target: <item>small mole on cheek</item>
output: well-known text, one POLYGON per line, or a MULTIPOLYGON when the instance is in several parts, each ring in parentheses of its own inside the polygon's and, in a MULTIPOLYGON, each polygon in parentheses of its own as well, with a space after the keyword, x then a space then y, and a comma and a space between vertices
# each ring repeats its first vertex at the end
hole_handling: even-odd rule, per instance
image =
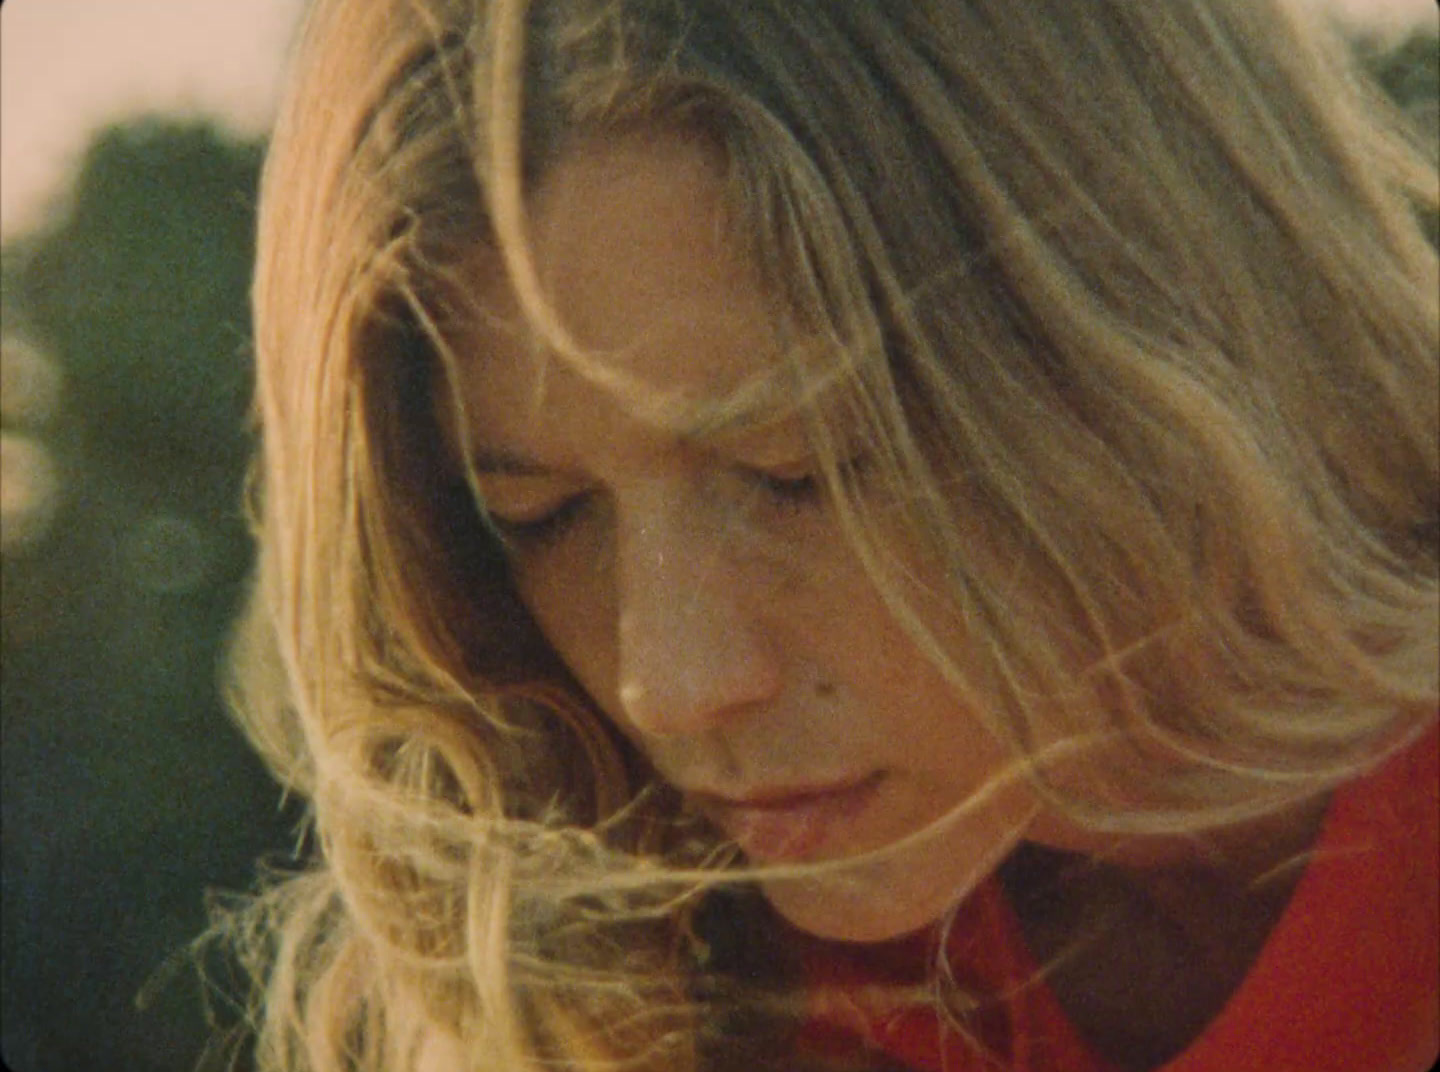
POLYGON ((831 699, 835 694, 836 690, 834 684, 828 681, 821 681, 815 685, 815 692, 817 696, 822 699, 831 699))

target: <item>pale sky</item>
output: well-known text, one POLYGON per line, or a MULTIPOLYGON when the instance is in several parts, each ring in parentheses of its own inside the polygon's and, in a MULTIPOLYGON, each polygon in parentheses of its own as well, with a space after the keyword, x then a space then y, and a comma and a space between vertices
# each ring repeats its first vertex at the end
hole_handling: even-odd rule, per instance
MULTIPOLYGON (((0 233, 8 235, 24 228, 60 183, 96 126, 145 110, 185 111, 223 117, 244 131, 261 133, 268 124, 287 46, 304 0, 6 0, 0 8, 0 233)), ((1328 5, 1387 26, 1437 20, 1435 0, 1305 0, 1328 5)))
POLYGON ((93 129, 140 111, 178 111, 222 117, 244 132, 261 133, 269 124, 285 55, 304 0, 6 0, 0 8, 0 231, 7 235, 25 226, 83 149, 93 129))

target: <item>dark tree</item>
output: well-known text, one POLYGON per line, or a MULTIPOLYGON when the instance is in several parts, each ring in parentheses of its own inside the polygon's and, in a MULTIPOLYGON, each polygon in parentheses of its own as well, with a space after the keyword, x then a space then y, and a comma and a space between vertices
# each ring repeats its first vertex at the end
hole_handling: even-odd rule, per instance
POLYGON ((206 1039, 200 992, 185 949, 205 928, 204 890, 249 887, 258 855, 287 848, 293 817, 279 814, 279 794, 228 721, 216 685, 226 632, 243 590, 253 554, 241 510, 243 473, 254 443, 247 416, 251 386, 248 297, 261 144, 233 139, 209 124, 155 118, 109 128, 91 143, 70 193, 47 224, 3 249, 4 335, 47 357, 59 371, 59 405, 49 415, 6 404, 5 437, 42 450, 57 475, 58 507, 44 535, 6 551, 3 563, 3 751, 3 1039, 5 1063, 19 1072, 178 1072, 193 1069, 206 1039), (157 975, 170 957, 180 970, 157 975))

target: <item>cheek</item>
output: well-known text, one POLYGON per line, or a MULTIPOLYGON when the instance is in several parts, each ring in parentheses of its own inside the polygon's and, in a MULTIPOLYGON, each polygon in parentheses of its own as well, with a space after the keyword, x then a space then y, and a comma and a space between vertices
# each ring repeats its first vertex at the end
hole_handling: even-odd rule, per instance
POLYGON ((616 647, 615 628, 616 612, 613 590, 600 570, 538 565, 516 571, 516 587, 520 598, 551 647, 595 702, 607 711, 615 711, 616 647))

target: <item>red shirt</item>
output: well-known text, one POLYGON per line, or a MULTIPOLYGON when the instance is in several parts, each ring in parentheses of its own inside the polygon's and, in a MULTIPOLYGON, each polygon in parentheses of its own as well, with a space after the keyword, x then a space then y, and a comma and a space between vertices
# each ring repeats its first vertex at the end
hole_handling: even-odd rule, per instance
MULTIPOLYGON (((1185 1051, 1158 1072, 1426 1072, 1440 1053, 1440 738, 1435 732, 1334 794, 1306 871, 1251 969, 1219 1015, 1185 1051)), ((1086 1042, 1043 981, 997 880, 991 879, 964 904, 950 934, 950 960, 958 981, 977 992, 1003 996, 981 1011, 969 1027, 989 1052, 983 1055, 961 1035, 943 1028, 934 1012, 918 1009, 883 1017, 864 1014, 863 987, 884 979, 885 966, 861 947, 838 948, 808 964, 811 979, 829 984, 806 1031, 805 1042, 818 1051, 853 1052, 858 1038, 889 1061, 920 1072, 996 1072, 995 1056, 1008 1072, 1116 1072, 1086 1042)))

